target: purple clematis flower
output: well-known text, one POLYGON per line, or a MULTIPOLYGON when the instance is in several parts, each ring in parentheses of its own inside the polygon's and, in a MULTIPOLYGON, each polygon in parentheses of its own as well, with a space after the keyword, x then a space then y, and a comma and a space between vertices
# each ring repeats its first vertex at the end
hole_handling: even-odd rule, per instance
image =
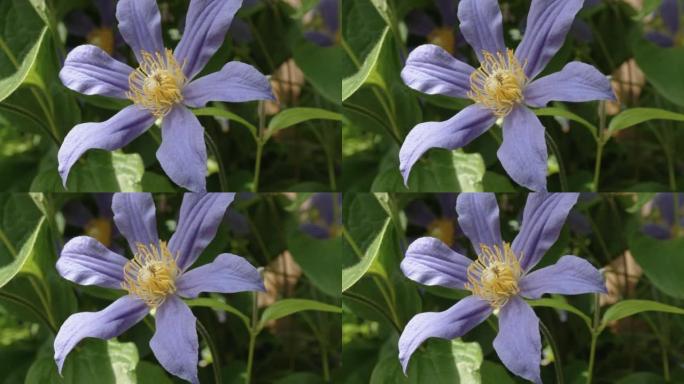
POLYGON ((458 48, 465 46, 465 42, 457 31, 456 27, 457 23, 457 16, 458 0, 435 0, 436 5, 441 19, 441 24, 437 25, 428 14, 423 11, 417 10, 410 12, 407 16, 406 21, 409 33, 426 38, 429 43, 441 47, 452 55, 457 55, 458 48))
POLYGON ((311 236, 318 239, 327 239, 336 236, 339 232, 342 226, 341 213, 342 195, 338 193, 316 193, 307 201, 302 205, 304 217, 303 221, 300 225, 301 230, 311 236))
POLYGON ((660 223, 651 223, 645 224, 642 228, 642 232, 656 239, 664 240, 673 238, 678 235, 676 232, 677 227, 684 228, 684 217, 681 213, 681 208, 684 207, 684 194, 663 193, 659 193, 653 198, 652 202, 659 212, 662 220, 660 223), (678 207, 675 206, 675 202, 677 202, 678 207))
POLYGON ((458 252, 462 251, 462 247, 456 240, 461 234, 459 230, 454 209, 457 197, 456 193, 441 193, 435 195, 439 205, 439 213, 435 214, 431 208, 426 203, 421 200, 412 201, 405 209, 406 216, 409 223, 425 229, 427 234, 431 237, 437 238, 444 243, 450 248, 458 252))
POLYGON ((213 262, 188 271, 214 237, 226 210, 234 198, 234 194, 184 194, 176 230, 168 244, 158 238, 154 203, 150 193, 123 193, 114 195, 112 206, 115 224, 128 242, 135 257, 130 260, 109 250, 93 238, 85 236, 74 238, 65 245, 57 262, 56 267, 61 276, 75 283, 127 290, 129 294, 120 298, 102 311, 78 313, 70 316, 61 327, 54 341, 55 359, 60 373, 68 353, 84 338, 110 339, 119 335, 143 319, 152 309, 156 309, 156 331, 150 342, 150 346, 159 363, 171 374, 197 384, 198 342, 195 326, 196 319, 189 308, 180 298, 195 298, 202 292, 231 293, 245 291, 265 291, 263 282, 258 271, 243 258, 229 253, 220 254, 213 262))
POLYGON ((338 0, 320 0, 314 11, 315 16, 320 16, 322 23, 321 27, 316 30, 306 31, 304 35, 306 39, 322 47, 326 47, 334 45, 339 39, 339 4, 338 0))
POLYGON ((658 9, 658 13, 664 25, 664 29, 662 32, 658 31, 651 31, 646 34, 646 39, 647 39, 660 46, 666 48, 673 47, 677 41, 683 38, 680 34, 681 30, 680 19, 682 15, 682 11, 677 0, 663 0, 658 9))
POLYGON ((401 264, 402 271, 410 279, 425 285, 441 285, 449 288, 470 290, 473 294, 461 300, 444 312, 429 312, 416 315, 409 321, 399 339, 399 357, 405 373, 412 353, 428 338, 454 339, 463 335, 498 310, 499 332, 493 344, 498 356, 507 368, 515 374, 536 383, 540 383, 541 343, 537 317, 523 298, 538 299, 545 293, 574 294, 593 292, 607 292, 600 272, 585 260, 575 256, 563 256, 556 264, 530 272, 557 239, 566 217, 578 198, 578 194, 564 193, 551 194, 544 192, 529 194, 524 211, 521 229, 512 244, 503 241, 500 234, 498 205, 494 194, 480 193, 464 193, 459 195, 456 206, 459 223, 478 255, 478 259, 474 261, 452 250, 437 239, 426 237, 417 240, 410 245, 401 264))
POLYGON ((93 0, 100 17, 99 25, 95 23, 92 18, 82 11, 75 11, 71 13, 66 17, 65 21, 68 33, 72 35, 86 39, 88 43, 97 46, 110 55, 120 58, 123 57, 114 50, 123 46, 123 40, 120 34, 114 29, 116 4, 115 0, 93 0))
POLYGON ((108 248, 116 252, 123 251, 114 243, 114 239, 120 237, 120 234, 113 224, 113 213, 111 209, 112 198, 112 194, 106 193, 98 193, 93 195, 96 205, 96 211, 94 212, 80 201, 74 200, 67 202, 62 209, 66 224, 82 229, 84 234, 95 239, 108 248))
POLYGON ((173 52, 163 46, 160 13, 155 0, 119 0, 116 13, 120 33, 134 52, 140 66, 136 69, 113 59, 99 48, 92 45, 81 45, 70 52, 60 73, 60 80, 70 89, 88 95, 99 95, 132 100, 134 104, 124 109, 105 122, 79 124, 68 133, 58 153, 59 172, 65 185, 70 169, 83 153, 92 148, 111 150, 121 148, 143 133, 159 118, 162 122, 162 143, 156 155, 165 172, 175 183, 192 191, 205 191, 207 156, 203 129, 198 120, 187 107, 204 107, 209 101, 242 102, 256 100, 274 100, 269 80, 253 67, 237 61, 227 63, 221 70, 198 79, 194 79, 221 45, 235 13, 241 5, 241 0, 191 0, 187 14, 183 36, 173 52))
POLYGON ((412 167, 425 152, 432 148, 456 149, 464 146, 490 128, 499 118, 503 118, 503 142, 497 154, 506 172, 519 184, 533 190, 546 190, 547 161, 548 157, 542 123, 528 107, 542 107, 552 100, 575 102, 615 98, 608 79, 592 66, 579 62, 570 62, 559 72, 534 80, 560 48, 576 14, 582 6, 584 0, 533 0, 528 16, 526 32, 515 52, 505 47, 503 38, 502 15, 496 0, 461 0, 458 9, 461 33, 473 48, 481 64, 479 70, 454 58, 441 48, 434 45, 423 45, 411 52, 400 76, 409 87, 425 93, 472 99, 476 103, 467 107, 447 121, 422 123, 413 128, 406 138, 399 152, 400 169, 406 185, 412 167))

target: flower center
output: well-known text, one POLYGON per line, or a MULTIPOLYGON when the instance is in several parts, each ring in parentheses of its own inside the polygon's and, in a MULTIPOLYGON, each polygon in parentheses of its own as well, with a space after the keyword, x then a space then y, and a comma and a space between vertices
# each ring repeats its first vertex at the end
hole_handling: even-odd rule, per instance
POLYGON ((166 297, 176 291, 175 281, 180 272, 176 262, 176 258, 172 255, 165 242, 159 240, 159 244, 154 244, 146 245, 139 243, 136 244, 137 250, 133 259, 127 262, 124 268, 124 281, 121 288, 128 290, 129 294, 137 296, 152 308, 157 307, 162 304, 166 297))
POLYGON ((484 58, 480 67, 470 75, 470 83, 471 89, 468 94, 471 99, 489 109, 498 117, 503 117, 510 113, 514 106, 523 100, 523 90, 529 80, 524 72, 524 66, 519 63, 512 50, 508 49, 505 53, 499 52, 495 54, 483 51, 484 58))
POLYGON ((98 27, 100 28, 95 28, 88 33, 86 38, 89 43, 97 46, 109 54, 112 55, 114 51, 114 34, 111 28, 103 27, 98 27))
POLYGON ((111 246, 111 240, 112 228, 111 221, 107 219, 103 218, 96 218, 87 222, 85 226, 85 234, 90 237, 94 238, 107 247, 111 246))
POLYGON ((148 110, 156 117, 160 118, 166 115, 176 103, 182 101, 182 90, 187 81, 183 68, 176 60, 171 50, 166 49, 164 53, 157 52, 153 54, 145 51, 141 52, 143 59, 138 68, 129 75, 129 91, 126 96, 139 106, 148 110))
POLYGON ((453 55, 454 53, 455 37, 452 28, 442 26, 434 29, 428 34, 427 40, 431 43, 439 46, 448 52, 453 55))
POLYGON ((448 246, 451 247, 454 245, 455 238, 454 237, 454 225, 453 221, 445 218, 438 218, 431 222, 428 226, 428 234, 440 240, 448 246))
POLYGON ((509 298, 519 292, 518 281, 522 274, 522 270, 520 266, 521 255, 520 259, 516 257, 511 248, 509 243, 504 243, 502 248, 497 245, 492 247, 482 244, 480 246, 481 250, 477 260, 470 264, 467 270, 467 276, 468 282, 465 287, 475 295, 486 301, 488 301, 493 308, 499 308, 505 304, 509 298))

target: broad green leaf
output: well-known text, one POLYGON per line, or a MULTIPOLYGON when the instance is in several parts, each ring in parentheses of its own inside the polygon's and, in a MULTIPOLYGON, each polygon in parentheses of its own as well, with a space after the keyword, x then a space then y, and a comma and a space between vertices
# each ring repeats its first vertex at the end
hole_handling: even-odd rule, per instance
POLYGON ((274 303, 266 308, 262 313, 259 324, 259 328, 263 328, 269 321, 277 320, 295 313, 306 311, 319 311, 337 313, 341 313, 342 311, 341 307, 308 299, 284 299, 274 303))
POLYGON ((446 384, 459 383, 459 374, 454 357, 451 342, 443 340, 438 340, 432 339, 425 344, 425 348, 418 349, 413 355, 407 369, 408 378, 410 383, 420 384, 423 383, 446 384))
POLYGON ((586 120, 579 116, 567 110, 561 108, 553 107, 549 107, 547 108, 542 108, 534 110, 535 114, 538 116, 546 116, 559 117, 567 119, 578 123, 588 129, 592 135, 595 139, 598 135, 598 128, 586 120))
POLYGON ((632 17, 636 21, 640 21, 645 18, 653 14, 653 12, 657 10, 660 6, 663 0, 643 0, 643 4, 641 4, 641 8, 637 14, 632 17))
POLYGON ((609 307, 605 312, 602 319, 602 327, 606 327, 608 323, 622 319, 642 312, 653 311, 684 315, 684 309, 677 307, 649 300, 623 300, 609 307))
MULTIPOLYGON (((346 100, 364 84, 377 64, 380 53, 389 31, 389 27, 386 27, 371 51, 363 60, 361 58, 357 58, 358 70, 355 74, 342 80, 342 101, 346 100)), ((356 53, 347 50, 348 55, 353 55, 356 53)), ((343 42, 343 47, 346 47, 345 43, 343 42)))
POLYGON ((392 241, 392 232, 391 219, 387 218, 381 230, 365 252, 362 259, 357 263, 352 266, 342 270, 342 293, 352 286, 369 271, 376 260, 382 248, 384 243, 392 241))
POLYGON ((162 384, 173 384, 172 380, 168 376, 162 367, 158 365, 145 361, 140 361, 137 366, 136 369, 137 382, 141 384, 147 383, 162 384))
POLYGON ((633 235, 628 237, 628 242, 631 253, 653 285, 661 291, 675 298, 684 299, 684 260, 682 256, 682 251, 684 248, 684 239, 680 238, 664 240, 658 240, 636 231, 633 235))
POLYGON ((529 300, 528 304, 533 307, 546 307, 553 308, 559 310, 570 312, 580 317, 586 324, 588 328, 591 328, 591 319, 579 309, 559 299, 551 298, 544 298, 536 300, 529 300))
POLYGON ((258 128, 243 118, 236 114, 227 110, 222 109, 215 107, 208 107, 206 108, 196 109, 192 112, 197 116, 211 116, 221 118, 223 118, 234 121, 248 128, 253 137, 257 140, 258 136, 258 128))
POLYGON ((287 239, 288 248, 294 259, 311 282, 315 286, 325 293, 334 297, 339 297, 341 294, 341 276, 340 272, 342 264, 342 255, 341 238, 337 237, 329 239, 318 239, 308 236, 297 230, 292 232, 287 239))
POLYGON ((670 101, 684 107, 684 76, 681 76, 681 70, 684 66, 684 47, 663 48, 645 40, 638 40, 633 45, 634 56, 638 65, 643 71, 649 81, 656 89, 661 94, 670 101))
POLYGON ((662 377, 656 374, 649 372, 634 372, 636 373, 631 373, 617 381, 616 384, 665 384, 666 382, 662 377))
MULTIPOLYGON (((36 264, 31 260, 35 255, 34 251, 37 243, 42 240, 47 236, 46 229, 45 220, 43 217, 39 222, 32 234, 28 237, 19 250, 15 259, 10 264, 0 267, 0 288, 5 285, 20 272, 30 273, 40 276, 41 273, 36 264)), ((2 244, 6 247, 14 247, 14 244, 2 244)), ((3 232, 2 236, 4 241, 5 236, 3 232)))
POLYGON ((677 113, 655 108, 634 108, 623 111, 611 120, 608 127, 608 134, 611 135, 623 129, 631 127, 650 120, 665 120, 684 121, 684 114, 677 113))
POLYGON ((341 114, 334 112, 317 108, 300 107, 302 108, 291 108, 282 111, 273 117, 269 123, 264 139, 268 140, 272 135, 281 130, 309 120, 328 120, 341 121, 342 117, 341 114))
POLYGON ((36 59, 38 52, 47 29, 44 25, 43 21, 29 2, 25 0, 3 0, 0 4, 0 48, 0 102, 11 94, 23 83, 36 59))
POLYGON ((516 382, 502 365, 488 361, 489 360, 484 360, 480 369, 481 378, 483 383, 510 384, 515 384, 516 382))
POLYGON ((340 66, 336 65, 326 66, 325 70, 321 70, 321 63, 340 63, 343 53, 342 48, 338 46, 328 47, 320 47, 312 43, 305 39, 299 39, 297 42, 292 44, 292 54, 295 61, 301 69, 309 83, 327 99, 332 102, 338 105, 341 103, 341 81, 342 75, 340 66))
POLYGON ((188 306, 193 307, 206 307, 211 308, 215 310, 220 310, 225 311, 234 315, 240 318, 247 328, 249 328, 250 321, 248 316, 244 314, 236 308, 230 305, 216 299, 210 298, 196 298, 198 299, 187 300, 185 301, 188 306))
POLYGON ((480 368, 483 361, 483 352, 478 342, 464 342, 460 339, 452 340, 452 353, 458 372, 461 384, 480 384, 481 382, 480 368))

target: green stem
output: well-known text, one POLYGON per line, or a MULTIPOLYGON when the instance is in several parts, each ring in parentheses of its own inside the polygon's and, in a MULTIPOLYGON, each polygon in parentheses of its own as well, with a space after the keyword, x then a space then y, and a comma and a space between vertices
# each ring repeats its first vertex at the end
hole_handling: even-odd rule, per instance
POLYGON ((559 170, 559 176, 561 187, 561 192, 565 192, 568 191, 566 172, 563 160, 560 152, 554 140, 550 134, 545 130, 546 141, 554 154, 558 162, 559 170))
POLYGON ((259 332, 258 328, 257 315, 258 310, 257 305, 257 293, 253 291, 252 296, 252 303, 251 324, 249 345, 247 362, 247 366, 245 376, 245 383, 248 384, 251 382, 251 375, 252 371, 256 337, 259 332))
POLYGON ((540 328, 543 334, 552 350, 554 358, 554 367, 556 375, 556 384, 564 384, 564 378, 562 368, 562 363, 559 349, 552 334, 545 324, 540 320, 539 322, 540 328))
POLYGON ((225 170, 220 152, 219 151, 218 147, 214 141, 209 134, 205 130, 204 135, 207 143, 210 150, 213 154, 216 159, 218 166, 219 180, 221 191, 224 192, 229 191, 228 182, 226 178, 225 170))
POLYGON ((252 192, 258 192, 259 181, 260 175, 261 160, 263 151, 263 145, 260 139, 257 143, 257 149, 255 165, 254 176, 252 186, 252 192))
POLYGON ((597 340, 602 330, 600 327, 600 294, 594 294, 594 313, 592 327, 591 332, 591 336, 590 355, 589 359, 586 384, 591 384, 593 379, 593 374, 595 361, 597 340))
POLYGON ((45 323, 53 334, 57 333, 58 329, 40 309, 35 306, 29 301, 19 296, 10 293, 5 291, 0 290, 0 299, 4 299, 8 301, 25 307, 33 313, 42 321, 45 323))
POLYGON ((382 307, 373 301, 349 291, 346 291, 342 293, 344 297, 354 300, 370 307, 374 309, 384 317, 385 317, 390 324, 394 327, 397 333, 401 334, 402 330, 400 324, 395 321, 382 307))
POLYGON ((597 150, 593 182, 592 186, 592 190, 597 193, 599 189, 600 173, 601 166, 603 151, 603 146, 604 144, 601 138, 597 143, 597 150))
POLYGON ((210 335, 204 326, 198 318, 196 321, 198 331, 207 344, 210 350, 212 358, 212 365, 215 382, 217 384, 221 384, 222 382, 220 361, 220 357, 217 349, 210 335))

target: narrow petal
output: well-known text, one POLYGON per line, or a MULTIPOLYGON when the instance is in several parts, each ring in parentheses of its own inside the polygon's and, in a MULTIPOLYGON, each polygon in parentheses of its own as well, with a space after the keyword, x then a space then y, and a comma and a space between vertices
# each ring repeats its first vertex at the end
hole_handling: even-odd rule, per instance
POLYGON ((521 229, 512 244, 512 249, 518 257, 522 257, 521 266, 524 271, 528 271, 535 266, 550 247, 554 244, 558 237, 568 214, 577 201, 579 194, 575 193, 529 193, 523 215, 521 229))
POLYGON ((500 359, 508 369, 516 375, 538 384, 542 383, 540 376, 541 352, 541 339, 539 329, 539 321, 533 310, 524 300, 517 296, 513 296, 500 310, 499 319, 499 332, 494 340, 493 345, 500 359))
POLYGON ((425 152, 432 148, 440 148, 452 150, 464 146, 483 133, 493 125, 496 119, 490 111, 476 104, 467 107, 450 119, 443 122, 427 122, 416 125, 407 136, 399 152, 400 168, 405 184, 407 184, 410 172, 413 166, 425 152))
POLYGON ((198 354, 198 339, 196 329, 196 319, 190 309, 181 299, 174 295, 170 295, 157 309, 156 316, 156 330, 149 344, 155 356, 164 369, 174 375, 195 384, 200 384, 197 376, 198 354))
POLYGON ((668 35, 656 31, 652 31, 645 34, 645 39, 659 46, 664 48, 668 48, 673 47, 675 43, 672 37, 668 35))
POLYGON ((464 289, 464 285, 467 281, 466 271, 472 260, 454 251, 441 241, 435 238, 429 237, 424 237, 418 239, 411 243, 406 252, 405 258, 402 261, 400 267, 404 274, 410 279, 419 283, 432 286, 435 285, 456 289, 464 289))
POLYGON ((616 98, 608 78, 601 73, 594 67, 580 62, 570 62, 562 70, 553 74, 541 78, 530 83, 525 90, 525 103, 531 106, 538 107, 544 107, 551 101, 581 102, 585 101, 602 100, 615 100, 616 98))
POLYGON ((119 231, 127 240, 131 249, 134 254, 138 244, 149 245, 158 243, 159 239, 157 230, 156 211, 152 195, 148 193, 116 193, 113 198, 112 205, 112 209, 114 213, 114 220, 119 231))
POLYGON ((475 71, 473 67, 452 57, 447 51, 436 45, 426 44, 418 47, 411 52, 401 73, 402 80, 412 89, 431 95, 438 94, 458 98, 466 98, 470 87, 470 75, 475 71))
POLYGON ((101 49, 93 45, 81 45, 70 51, 59 74, 60 79, 67 88, 86 95, 99 95, 113 97, 126 100, 126 93, 129 89, 128 78, 133 69, 127 65, 114 59, 101 49))
POLYGON ((181 270, 186 270, 190 266, 213 239, 227 209, 233 200, 235 193, 185 193, 183 199, 177 227, 175 232, 171 238, 168 245, 173 254, 179 253, 177 263, 181 270))
POLYGON ((519 283, 520 295, 532 299, 539 299, 544 293, 570 295, 596 292, 599 293, 607 293, 603 276, 598 270, 587 261, 581 258, 574 256, 568 255, 560 258, 556 264, 537 270, 523 277, 519 283))
POLYGON ((527 20, 527 26, 521 42, 515 52, 516 56, 521 63, 527 62, 525 69, 527 76, 531 79, 535 77, 540 73, 563 44, 567 34, 573 23, 576 14, 582 8, 584 0, 532 0, 527 20))
POLYGON ((664 221, 664 224, 670 227, 674 225, 678 213, 675 207, 675 201, 677 198, 679 206, 684 206, 684 195, 668 193, 657 193, 653 199, 653 204, 657 207, 660 214, 664 221))
POLYGON ((263 280, 259 272, 245 258, 232 254, 225 253, 220 255, 212 262, 191 270, 183 274, 179 279, 177 283, 178 295, 188 298, 195 298, 203 292, 230 293, 248 291, 265 291, 263 280))
POLYGON ((92 337, 106 340, 118 336, 144 318, 149 311, 148 307, 143 301, 128 295, 120 298, 100 312, 82 312, 71 315, 62 325, 54 340, 54 358, 60 373, 67 355, 83 338, 92 337))
POLYGON ((124 257, 111 251, 95 239, 87 236, 80 236, 70 240, 65 245, 56 264, 57 270, 61 276, 68 280, 81 285, 96 285, 108 288, 120 289, 123 278, 123 269, 128 260, 124 257))
POLYGON ((461 229, 470 240, 473 247, 479 255, 480 244, 490 246, 501 246, 502 242, 500 229, 499 210, 495 195, 491 193, 460 193, 457 199, 456 208, 459 225, 461 229))
POLYGON ((146 51, 151 53, 158 52, 163 52, 164 46, 162 38, 161 19, 159 9, 155 0, 120 0, 117 5, 116 16, 119 22, 118 27, 119 31, 136 56, 138 62, 142 62, 142 51, 146 51))
POLYGON ((663 0, 659 8, 659 12, 662 19, 665 25, 669 31, 672 35, 676 35, 680 28, 680 20, 681 14, 678 1, 676 0, 663 0))
POLYGON ((546 191, 547 162, 548 156, 545 139, 544 128, 539 120, 531 110, 523 106, 518 106, 504 119, 503 142, 497 153, 499 159, 502 165, 511 178, 519 184, 533 191, 546 191))
POLYGON ((210 101, 237 102, 244 102, 256 100, 275 100, 270 83, 267 78, 256 69, 250 65, 235 61, 228 63, 219 71, 193 81, 187 85, 183 91, 184 103, 191 107, 203 107, 210 101))
POLYGON ((59 173, 65 186, 70 169, 79 158, 89 149, 101 149, 112 151, 123 147, 147 130, 154 123, 154 118, 147 110, 141 109, 134 105, 125 108, 106 121, 99 123, 85 123, 77 125, 68 132, 58 152, 59 173))
POLYGON ((187 14, 183 35, 174 52, 175 57, 181 62, 186 61, 184 71, 187 77, 191 79, 202 70, 211 57, 222 44, 227 31, 235 14, 242 4, 242 0, 191 0, 187 14))
POLYGON ((433 337, 450 340, 461 336, 485 320, 492 313, 491 306, 487 303, 474 296, 470 296, 461 300, 444 312, 429 312, 418 314, 411 319, 404 329, 400 337, 398 345, 399 351, 399 357, 404 373, 406 373, 411 356, 420 345, 427 339, 433 337))
POLYGON ((461 32, 467 42, 471 45, 480 61, 483 61, 483 50, 491 53, 504 52, 506 49, 503 36, 502 15, 497 0, 462 0, 459 5, 458 10, 458 16, 461 32))
POLYGON ((162 143, 157 151, 156 156, 166 174, 177 184, 193 192, 201 192, 206 190, 207 156, 206 147, 204 139, 204 130, 199 121, 191 111, 184 106, 179 105, 173 108, 163 120, 162 125, 162 143))

